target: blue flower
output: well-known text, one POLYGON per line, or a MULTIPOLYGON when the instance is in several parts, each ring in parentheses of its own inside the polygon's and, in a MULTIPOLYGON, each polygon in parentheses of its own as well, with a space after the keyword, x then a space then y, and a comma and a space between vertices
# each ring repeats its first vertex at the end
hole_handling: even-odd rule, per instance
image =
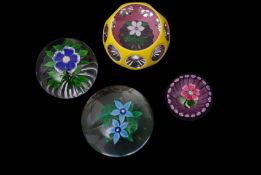
POLYGON ((74 48, 65 46, 62 51, 56 51, 54 54, 53 58, 52 58, 55 63, 55 70, 60 73, 64 73, 62 72, 66 71, 71 74, 72 73, 74 72, 77 67, 77 63, 78 64, 80 60, 80 56, 76 53, 74 48))
POLYGON ((133 117, 133 115, 131 111, 129 111, 129 109, 131 105, 131 101, 128 102, 123 105, 120 101, 116 100, 114 101, 115 103, 115 105, 117 109, 114 109, 111 113, 111 115, 115 116, 119 116, 119 119, 121 123, 123 123, 125 119, 125 117, 133 117))
POLYGON ((123 130, 127 127, 128 123, 126 122, 125 122, 121 124, 116 120, 114 119, 113 118, 112 123, 113 127, 108 130, 110 131, 107 131, 111 134, 115 134, 113 136, 113 143, 115 144, 119 141, 120 137, 127 138, 128 136, 128 132, 125 130, 123 130))

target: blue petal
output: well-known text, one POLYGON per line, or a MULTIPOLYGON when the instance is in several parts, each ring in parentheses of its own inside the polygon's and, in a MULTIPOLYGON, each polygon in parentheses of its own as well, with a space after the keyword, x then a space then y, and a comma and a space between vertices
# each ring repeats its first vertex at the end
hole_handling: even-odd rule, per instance
POLYGON ((73 63, 78 63, 79 61, 79 57, 75 54, 74 54, 70 56, 70 61, 75 62, 73 63))
POLYGON ((114 116, 118 116, 120 113, 121 112, 117 109, 113 110, 110 114, 114 116))
POLYGON ((76 63, 70 61, 70 63, 69 61, 66 65, 67 70, 70 71, 76 68, 76 63))
POLYGON ((123 123, 125 119, 125 115, 120 115, 119 118, 120 122, 123 123))
POLYGON ((110 134, 114 134, 115 132, 115 128, 113 126, 112 128, 110 128, 106 131, 110 134))
POLYGON ((64 56, 61 52, 59 52, 56 54, 55 55, 53 58, 54 61, 57 62, 61 62, 64 56))
POLYGON ((127 110, 129 110, 130 106, 132 102, 130 101, 124 104, 124 108, 127 110))
POLYGON ((66 48, 62 49, 64 50, 64 55, 66 56, 70 56, 74 53, 74 49, 72 48, 66 48))
POLYGON ((113 137, 113 141, 115 145, 119 140, 120 138, 120 134, 119 133, 115 133, 113 137))
POLYGON ((112 125, 115 127, 119 127, 120 125, 118 121, 114 119, 112 121, 112 125))
POLYGON ((126 117, 133 117, 133 116, 132 112, 128 111, 126 113, 126 117))
POLYGON ((60 62, 56 63, 55 67, 61 71, 64 71, 66 67, 66 66, 63 62, 60 62))
POLYGON ((115 104, 115 105, 119 110, 123 108, 123 104, 119 101, 118 100, 114 100, 115 104))
POLYGON ((122 123, 120 127, 121 127, 121 130, 125 129, 127 127, 128 123, 127 122, 123 122, 125 123, 122 123))
POLYGON ((128 135, 127 131, 123 130, 121 130, 120 135, 124 138, 128 137, 128 135))

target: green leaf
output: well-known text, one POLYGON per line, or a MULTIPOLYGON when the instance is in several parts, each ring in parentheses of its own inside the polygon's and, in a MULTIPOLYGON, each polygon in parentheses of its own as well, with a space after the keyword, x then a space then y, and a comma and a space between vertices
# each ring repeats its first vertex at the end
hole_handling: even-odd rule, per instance
POLYGON ((105 105, 102 109, 101 112, 104 114, 109 114, 110 116, 110 114, 115 108, 115 106, 111 104, 107 104, 109 105, 105 105))
POLYGON ((87 82, 88 81, 88 77, 81 75, 78 76, 79 81, 83 82, 87 82))
POLYGON ((131 134, 129 134, 129 135, 126 139, 131 142, 135 141, 134 140, 131 134))
POLYGON ((139 111, 134 111, 132 112, 134 117, 136 118, 140 117, 143 113, 139 111))
POLYGON ((73 42, 69 39, 67 39, 64 41, 64 45, 67 46, 73 46, 73 42))
POLYGON ((129 108, 129 111, 132 111, 134 106, 132 102, 129 108))
POLYGON ((47 56, 50 58, 52 58, 54 54, 52 51, 46 51, 47 56))
POLYGON ((55 80, 51 79, 49 79, 47 83, 48 83, 48 85, 52 86, 55 82, 55 80))
POLYGON ((63 46, 61 45, 54 45, 53 48, 58 51, 62 50, 63 48, 63 46))
POLYGON ((102 119, 106 118, 110 118, 113 117, 109 114, 101 114, 99 115, 95 118, 102 119))
POLYGON ((52 79, 49 79, 47 83, 49 84, 47 85, 49 85, 56 89, 60 87, 61 83, 58 82, 52 79))
POLYGON ((62 75, 55 71, 50 71, 49 73, 48 71, 48 76, 58 82, 61 82, 62 80, 62 75))
POLYGON ((85 57, 88 53, 88 50, 81 50, 80 49, 79 54, 81 57, 85 57))
POLYGON ((196 105, 196 101, 192 100, 189 100, 185 102, 185 106, 189 108, 190 108, 196 105))
POLYGON ((52 61, 47 62, 44 66, 47 67, 52 67, 50 68, 54 67, 55 63, 52 61))
POLYGON ((103 118, 102 121, 103 123, 103 127, 108 127, 112 125, 112 119, 110 118, 103 118))
POLYGON ((61 84, 59 82, 55 82, 53 86, 55 89, 59 88, 61 84))
POLYGON ((78 66, 74 72, 74 74, 78 75, 79 74, 81 70, 81 66, 78 66))
POLYGON ((82 44, 77 43, 72 46, 72 47, 76 49, 80 49, 81 45, 82 44))
POLYGON ((83 65, 84 64, 89 64, 90 62, 86 60, 81 60, 79 64, 83 65))
POLYGON ((179 100, 181 104, 183 104, 187 101, 186 100, 185 98, 181 96, 180 98, 179 96, 179 100))
POLYGON ((137 121, 133 118, 127 118, 128 125, 126 129, 130 135, 131 134, 134 133, 138 128, 138 126, 137 121))
POLYGON ((74 85, 77 87, 80 87, 81 85, 81 81, 77 78, 73 78, 72 80, 74 85))
POLYGON ((149 24, 146 22, 142 22, 142 26, 145 27, 149 24))
POLYGON ((127 27, 128 26, 131 26, 132 25, 131 21, 130 21, 126 22, 127 27))

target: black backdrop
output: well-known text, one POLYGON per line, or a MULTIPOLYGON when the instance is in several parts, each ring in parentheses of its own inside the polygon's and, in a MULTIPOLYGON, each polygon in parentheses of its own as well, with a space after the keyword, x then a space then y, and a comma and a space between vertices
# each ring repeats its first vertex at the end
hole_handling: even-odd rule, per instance
MULTIPOLYGON (((234 143, 256 143, 258 139, 253 135, 248 135, 239 129, 243 119, 234 114, 236 110, 230 100, 231 96, 235 96, 231 82, 238 82, 233 78, 236 74, 233 70, 233 61, 243 55, 241 41, 238 37, 244 29, 251 34, 257 30, 250 30, 252 23, 241 13, 236 4, 219 3, 175 2, 165 0, 148 2, 168 20, 170 26, 171 38, 170 46, 166 55, 157 65, 140 71, 131 71, 114 64, 107 55, 102 44, 102 31, 105 20, 125 1, 111 0, 100 1, 96 0, 84 3, 77 1, 66 2, 62 1, 45 1, 29 5, 24 24, 27 28, 21 37, 30 43, 29 53, 20 55, 25 61, 23 72, 25 76, 23 83, 24 92, 24 104, 26 111, 25 117, 17 119, 18 136, 16 146, 19 167, 23 169, 33 167, 42 172, 50 173, 73 172, 83 171, 90 174, 93 170, 98 172, 102 171, 110 173, 120 172, 124 173, 124 169, 130 172, 137 172, 137 168, 142 168, 146 170, 158 168, 161 162, 166 165, 164 170, 170 170, 175 168, 176 162, 186 165, 200 164, 199 159, 207 160, 214 157, 226 157, 222 150, 233 148, 234 143), (126 85, 134 88, 141 92, 149 101, 153 109, 155 125, 153 133, 147 144, 138 152, 131 156, 123 158, 109 158, 98 153, 89 146, 82 133, 80 121, 82 110, 89 97, 97 91, 109 85, 126 85), (85 95, 69 100, 61 100, 47 94, 38 84, 35 74, 35 65, 37 57, 43 47, 51 41, 63 37, 72 37, 86 42, 95 53, 99 64, 98 76, 92 88, 85 95), (165 91, 170 82, 177 76, 186 73, 195 73, 205 78, 212 88, 214 97, 214 103, 208 115, 198 121, 186 122, 178 120, 168 111, 165 101, 165 91), (167 166, 168 163, 174 164, 173 166, 167 166), (26 146, 21 150, 20 145, 26 146)), ((251 129, 256 132, 256 127, 251 129)))

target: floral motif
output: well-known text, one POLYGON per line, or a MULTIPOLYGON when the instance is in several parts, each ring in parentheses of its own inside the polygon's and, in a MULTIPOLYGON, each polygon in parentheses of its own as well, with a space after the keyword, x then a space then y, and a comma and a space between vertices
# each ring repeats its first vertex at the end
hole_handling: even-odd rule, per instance
POLYGON ((116 49, 117 48, 112 45, 108 45, 107 49, 109 54, 114 60, 119 61, 121 59, 119 51, 116 49))
POLYGON ((138 55, 133 55, 129 57, 126 59, 126 64, 130 66, 131 67, 135 68, 139 68, 143 66, 145 63, 145 59, 141 57, 138 55))
POLYGON ((47 61, 43 66, 47 69, 47 73, 49 78, 47 84, 56 89, 60 87, 64 82, 68 83, 71 86, 79 87, 83 83, 87 82, 88 81, 88 77, 84 75, 80 75, 81 70, 82 66, 89 64, 90 63, 86 60, 84 59, 80 59, 86 57, 88 54, 88 50, 82 49, 81 50, 82 45, 79 43, 74 43, 72 40, 68 39, 61 44, 53 45, 51 49, 46 51, 47 61))
POLYGON ((152 17, 153 15, 153 14, 150 10, 146 9, 147 10, 140 8, 140 14, 144 17, 152 17))
POLYGON ((154 49, 154 50, 152 54, 152 60, 155 61, 159 60, 163 55, 165 50, 165 46, 164 45, 160 45, 158 46, 154 49))
POLYGON ((112 125, 113 127, 108 130, 109 134, 113 134, 113 143, 115 144, 119 141, 120 137, 127 138, 129 134, 128 133, 125 129, 126 129, 128 124, 129 123, 125 122, 121 124, 116 120, 114 118, 112 121, 112 125))
POLYGON ((131 14, 134 9, 132 6, 127 6, 129 7, 122 8, 119 13, 121 16, 127 16, 131 14))
POLYGON ((74 48, 65 46, 62 51, 56 51, 54 54, 53 58, 52 58, 55 63, 55 65, 54 67, 57 72, 62 73, 65 71, 66 71, 71 74, 72 73, 74 72, 80 60, 80 58, 79 54, 75 53, 75 49, 74 48))
POLYGON ((195 106, 199 98, 198 98, 200 94, 200 90, 196 88, 195 84, 190 83, 189 85, 184 85, 182 88, 180 100, 181 103, 185 105, 185 107, 190 108, 193 106, 195 106))
POLYGON ((121 123, 125 120, 125 117, 133 117, 133 115, 131 111, 129 111, 129 110, 131 103, 130 101, 124 104, 123 105, 120 101, 116 100, 114 102, 117 109, 114 109, 111 113, 111 115, 115 116, 119 116, 119 119, 121 123))
POLYGON ((127 21, 120 30, 120 32, 119 37, 122 45, 126 48, 132 50, 138 50, 146 48, 152 44, 153 43, 153 39, 154 37, 152 29, 151 30, 147 22, 141 21, 127 21))
POLYGON ((188 85, 184 85, 182 88, 181 96, 182 96, 187 100, 198 100, 199 95, 200 95, 199 91, 194 84, 190 84, 188 85))
POLYGON ((103 128, 104 127, 109 128, 105 130, 107 131, 106 140, 109 141, 113 141, 114 144, 118 143, 121 137, 131 142, 135 141, 134 140, 132 136, 138 129, 138 124, 137 120, 143 115, 143 113, 135 109, 133 103, 130 101, 123 103, 119 100, 114 100, 114 104, 109 104, 104 106, 101 111, 101 114, 96 117, 102 121, 103 128))
POLYGON ((136 34, 136 36, 140 36, 142 31, 145 29, 142 25, 142 22, 141 21, 135 22, 137 21, 132 21, 130 26, 126 27, 129 29, 127 30, 130 30, 129 34, 132 35, 136 34))

